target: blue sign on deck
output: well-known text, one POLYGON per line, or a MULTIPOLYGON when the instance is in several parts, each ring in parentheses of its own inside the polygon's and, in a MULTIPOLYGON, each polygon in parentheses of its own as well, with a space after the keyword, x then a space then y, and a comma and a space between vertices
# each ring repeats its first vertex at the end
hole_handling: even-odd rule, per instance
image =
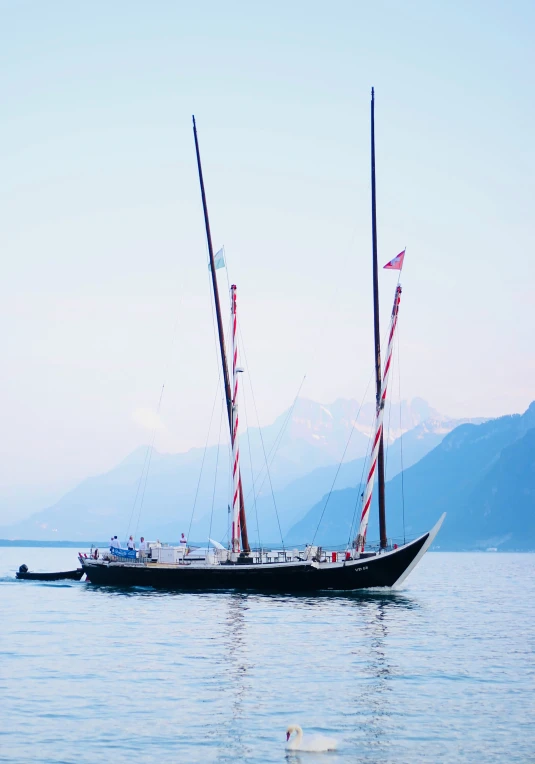
POLYGON ((110 547, 110 552, 115 556, 123 558, 132 559, 136 559, 136 549, 121 549, 113 547, 110 547))

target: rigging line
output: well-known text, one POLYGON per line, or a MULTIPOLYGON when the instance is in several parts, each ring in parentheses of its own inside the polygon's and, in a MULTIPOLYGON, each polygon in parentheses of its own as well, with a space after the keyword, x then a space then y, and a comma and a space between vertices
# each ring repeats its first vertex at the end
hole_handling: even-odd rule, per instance
MULTIPOLYGON (((134 535, 135 538, 137 535, 148 479, 153 454, 159 415, 160 414, 165 386, 165 380, 167 379, 173 353, 169 353, 164 374, 164 381, 161 389, 158 403, 156 413, 157 418, 154 426, 151 445, 147 449, 142 471, 138 485, 129 524, 129 528, 134 515, 135 506, 139 493, 140 488, 143 481, 143 475, 146 465, 145 479, 137 516, 137 520, 134 535)), ((177 316, 172 335, 171 350, 173 349, 176 339, 177 331, 179 323, 179 316, 177 316)))
MULTIPOLYGON (((362 492, 357 495, 353 515, 350 526, 350 531, 348 541, 348 545, 350 545, 354 529, 356 533, 356 527, 355 523, 360 499, 362 499, 362 492)), ((368 443, 361 473, 361 478, 359 486, 362 487, 366 466, 367 466, 369 451, 371 443, 371 438, 368 443)), ((386 341, 389 331, 387 328, 382 339, 382 346, 386 341)), ((389 399, 390 409, 391 411, 391 399, 389 399)), ((386 464, 385 466, 385 474, 386 472, 386 464)), ((388 445, 387 447, 387 454, 388 452, 388 445)), ((398 278, 398 284, 399 282, 399 276, 398 278)), ((370 383, 368 382, 368 388, 370 383)))
MULTIPOLYGON (((209 301, 211 308, 212 323, 213 331, 216 365, 218 376, 218 386, 222 384, 224 389, 224 381, 222 379, 222 370, 218 354, 219 346, 219 339, 216 324, 215 310, 214 301, 211 296, 213 287, 211 277, 211 271, 209 266, 207 270, 208 289, 209 301)), ((228 406, 228 402, 226 398, 226 390, 223 389, 223 401, 226 407, 228 406)), ((226 344, 225 337, 223 334, 223 342, 224 352, 226 356, 226 344)), ((228 284, 228 273, 226 265, 226 252, 225 255, 225 268, 228 284)), ((209 256, 208 245, 206 242, 206 252, 209 256)), ((229 450, 229 464, 230 464, 232 460, 229 450)), ((230 531, 228 528, 227 532, 230 539, 230 531)), ((217 268, 216 270, 216 280, 217 278, 217 268)), ((230 450, 230 439, 229 441, 229 448, 230 450)), ((230 470, 229 472, 229 479, 230 477, 230 470)))
POLYGON ((245 422, 249 456, 252 485, 253 500, 257 529, 258 546, 261 547, 260 536, 257 502, 257 495, 255 491, 255 483, 252 460, 252 455, 248 422, 245 391, 245 386, 244 386, 242 398, 244 405, 245 422))
MULTIPOLYGON (((255 479, 257 485, 265 468, 267 473, 269 472, 269 467, 273 462, 283 437, 287 425, 291 417, 301 390, 304 384, 307 375, 305 374, 300 384, 292 405, 287 414, 275 439, 268 452, 265 466, 262 467, 255 479)), ((238 329, 244 361, 247 368, 249 369, 245 348, 245 344, 240 322, 238 329)), ((266 474, 256 494, 259 495, 266 480, 269 475, 266 474)), ((251 389, 251 393, 254 398, 251 376, 249 372, 249 384, 251 389)), ((244 498, 248 499, 251 494, 251 489, 244 498)), ((260 430, 259 421, 258 426, 260 430)))
POLYGON ((370 375, 367 385, 356 416, 352 426, 340 461, 333 481, 325 502, 317 527, 312 540, 313 545, 326 509, 329 502, 339 473, 343 463, 344 458, 351 441, 354 431, 357 428, 355 426, 358 421, 362 407, 366 398, 370 384, 374 374, 374 371, 370 375))
POLYGON ((401 405, 401 380, 400 357, 400 345, 399 320, 398 318, 397 335, 398 367, 398 380, 399 384, 398 391, 398 395, 400 402, 400 455, 401 477, 402 507, 403 537, 403 544, 407 543, 406 542, 405 517, 405 505, 404 482, 403 444, 403 439, 402 420, 401 416, 402 412, 401 405))
POLYGON ((220 447, 221 433, 223 418, 224 407, 222 404, 221 409, 220 422, 217 447, 215 471, 212 501, 210 520, 209 528, 208 541, 208 548, 210 547, 211 543, 213 515, 217 483, 218 473, 218 467, 220 447))
MULTIPOLYGON (((154 446, 158 421, 155 421, 150 442, 147 447, 140 477, 138 483, 136 493, 128 526, 128 532, 134 517, 137 501, 140 494, 141 486, 143 485, 140 502, 137 514, 137 520, 134 532, 134 538, 137 534, 143 502, 154 446)), ((165 385, 163 382, 161 389, 156 413, 158 419, 165 385)))
MULTIPOLYGON (((271 464, 273 460, 283 435, 287 423, 295 405, 295 399, 294 402, 287 414, 275 439, 268 452, 267 458, 270 464, 271 464), (275 452, 271 458, 271 455, 275 448, 275 452)), ((246 367, 249 369, 245 349, 245 344, 240 324, 238 329, 243 356, 246 367)), ((258 482, 264 470, 264 466, 261 467, 254 481, 258 482)), ((251 390, 251 394, 253 393, 250 372, 248 380, 251 390)), ((298 395, 306 377, 305 375, 298 390, 298 395)), ((267 477, 266 476, 258 492, 259 493, 267 477)), ((245 498, 249 497, 251 493, 250 489, 245 498)))
MULTIPOLYGON (((152 439, 152 445, 147 447, 141 473, 138 483, 132 509, 128 524, 127 535, 128 536, 134 516, 137 502, 146 466, 147 468, 147 477, 150 464, 150 460, 149 456, 151 453, 155 438, 157 422, 154 427, 152 439)), ((170 353, 165 367, 162 386, 160 393, 157 409, 157 416, 159 415, 161 407, 165 383, 168 376, 172 353, 170 353)), ((177 314, 172 334, 171 347, 172 352, 176 339, 177 331, 180 319, 177 314)), ((139 517, 141 510, 140 506, 135 533, 136 536, 139 523, 139 517)))
POLYGON ((388 418, 386 443, 385 456, 384 470, 385 476, 385 483, 387 479, 388 465, 388 459, 390 447, 391 429, 392 398, 391 395, 389 398, 389 405, 388 418))
POLYGON ((150 445, 147 445, 146 447, 144 459, 141 472, 137 484, 136 492, 133 503, 131 513, 128 524, 127 529, 126 537, 128 537, 137 503, 137 501, 143 478, 145 471, 146 465, 148 458, 150 449, 150 445))
POLYGON ((190 521, 188 529, 187 539, 189 540, 195 512, 204 466, 208 445, 213 419, 216 403, 219 396, 220 384, 220 377, 218 380, 210 417, 208 430, 201 463, 199 474, 192 510, 190 521))
MULTIPOLYGON (((288 411, 286 417, 272 446, 268 454, 268 466, 271 466, 276 456, 279 446, 281 445, 285 430, 288 423, 291 419, 301 390, 306 379, 306 374, 301 382, 291 407, 288 411)), ((268 475, 267 471, 257 492, 257 495, 259 495, 267 479, 268 475)), ((264 470, 263 466, 256 477, 256 482, 257 484, 264 470)))
MULTIPOLYGON (((313 543, 317 534, 332 493, 346 453, 355 429, 355 425, 358 421, 359 416, 367 395, 375 371, 372 371, 368 380, 363 398, 362 397, 361 402, 347 441, 345 448, 338 466, 336 474, 330 489, 312 541, 313 543)), ((361 477, 361 485, 363 478, 365 469, 371 440, 369 438, 368 441, 366 452, 364 459, 361 477)), ((350 527, 350 537, 354 524, 354 515, 350 527)), ((388 332, 386 332, 384 339, 386 339, 388 332)))
MULTIPOLYGON (((234 500, 234 489, 235 491, 233 468, 234 463, 233 444, 233 435, 231 430, 228 430, 228 442, 229 467, 227 475, 228 480, 227 487, 227 528, 228 548, 233 549, 233 517, 232 508, 234 500)), ((242 464, 239 465, 238 483, 240 494, 240 500, 245 512, 246 502, 246 498, 244 494, 242 478, 242 464)), ((227 334, 228 337, 232 337, 234 328, 234 319, 233 308, 228 313, 227 334)), ((227 294, 231 295, 231 287, 228 272, 228 268, 225 268, 228 290, 227 294)), ((240 400, 244 400, 244 393, 245 385, 242 383, 240 400)), ((239 333, 241 321, 237 324, 239 333)), ((243 353, 243 346, 240 346, 240 353, 243 353)))
MULTIPOLYGON (((209 302, 211 307, 212 324, 213 330, 216 365, 218 376, 218 391, 221 384, 222 386, 222 372, 218 354, 219 346, 219 340, 216 326, 216 322, 214 302, 211 296, 213 285, 212 285, 210 265, 208 261, 207 274, 209 302)), ((227 283, 229 283, 228 278, 228 270, 226 264, 226 253, 223 246, 224 254, 224 258, 227 283)), ((207 256, 207 261, 209 258, 209 253, 208 244, 206 241, 205 248, 205 252, 207 256)), ((227 405, 226 396, 226 390, 223 394, 224 396, 223 401, 225 405, 227 405)), ((225 337, 223 337, 224 351, 226 355, 226 348, 225 337)), ((212 412, 212 417, 215 406, 215 400, 212 412)), ((229 463, 231 462, 230 453, 229 451, 229 463)), ((193 514, 190 526, 193 520, 193 514)), ((230 531, 227 532, 230 536, 230 531)), ((217 391, 216 393, 216 400, 217 398, 217 391)))
POLYGON ((250 371, 250 367, 248 363, 243 338, 240 333, 243 356, 247 367, 249 371, 248 375, 253 403, 255 411, 264 458, 266 466, 267 476, 269 479, 270 486, 277 522, 281 539, 282 548, 285 549, 284 541, 280 523, 279 515, 275 498, 266 452, 256 404, 250 371))
POLYGON ((228 461, 229 468, 227 471, 227 525, 226 534, 223 540, 220 540, 222 544, 225 538, 227 541, 228 548, 230 548, 231 536, 231 511, 230 506, 233 494, 233 478, 231 466, 232 464, 232 446, 230 433, 228 429, 226 429, 228 441, 227 439, 228 461))
MULTIPOLYGON (((386 435, 386 443, 384 463, 384 470, 385 484, 387 479, 387 475, 388 459, 390 447, 391 443, 390 442, 390 428, 391 424, 392 402, 392 395, 390 395, 388 400, 389 400, 388 422, 387 426, 386 435)), ((399 285, 401 272, 398 272, 398 278, 397 285, 399 285)), ((392 353, 392 359, 394 359, 394 353, 392 353)), ((395 336, 394 343, 395 343, 397 338, 395 336)), ((383 341, 383 345, 386 338, 386 336, 383 341)), ((384 434, 384 427, 383 429, 383 436, 384 434)), ((394 365, 392 362, 392 366, 394 365)), ((385 361, 386 364, 386 358, 385 361)))
POLYGON ((391 436, 391 425, 392 403, 392 396, 389 396, 389 402, 388 419, 387 430, 386 445, 384 459, 384 465, 385 497, 385 504, 386 502, 386 487, 388 480, 388 462, 390 450, 393 443, 390 442, 391 436))
MULTIPOLYGON (((223 536, 219 539, 222 544, 227 543, 227 547, 230 548, 231 530, 230 525, 231 515, 230 504, 233 493, 233 479, 231 466, 232 464, 232 448, 230 432, 228 428, 225 428, 226 438, 226 443, 228 455, 227 486, 227 526, 223 536)), ((222 397, 222 405, 226 405, 226 401, 222 397)))
MULTIPOLYGON (((153 431, 152 440, 150 446, 146 472, 139 507, 134 535, 135 538, 137 535, 145 495, 153 452, 157 428, 157 423, 156 421, 153 431)), ((162 400, 165 386, 165 382, 162 386, 157 409, 157 417, 159 414, 162 400)))
MULTIPOLYGON (((269 465, 272 464, 279 446, 282 440, 286 426, 291 417, 291 414, 293 410, 293 404, 288 411, 279 431, 267 455, 269 465)), ((264 464, 259 471, 255 479, 256 483, 260 480, 265 468, 264 464)), ((263 478, 263 480, 257 493, 260 493, 267 478, 267 473, 263 478)), ((251 493, 251 488, 246 497, 247 499, 251 493)))
MULTIPOLYGON (((230 522, 230 503, 233 492, 232 486, 233 482, 232 469, 231 471, 232 459, 232 451, 230 433, 228 428, 224 428, 228 457, 227 482, 227 527, 222 536, 219 540, 222 545, 226 543, 229 548, 231 535, 230 522)), ((221 398, 222 406, 226 406, 226 402, 225 398, 221 398)))
POLYGON ((358 487, 357 497, 356 497, 353 515, 350 526, 350 531, 348 539, 348 547, 350 546, 357 529, 356 524, 358 509, 362 499, 365 471, 368 464, 368 459, 372 442, 370 437, 368 441, 365 455, 363 460, 360 480, 358 487))

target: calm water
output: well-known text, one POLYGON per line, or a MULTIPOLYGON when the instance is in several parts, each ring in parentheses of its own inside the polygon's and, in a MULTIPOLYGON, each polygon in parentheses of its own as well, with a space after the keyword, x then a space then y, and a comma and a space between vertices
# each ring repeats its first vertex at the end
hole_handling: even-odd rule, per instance
POLYGON ((0 762, 71 762, 75 764, 98 761, 251 762, 535 762, 535 673, 534 650, 535 555, 493 554, 428 554, 398 594, 314 598, 228 594, 193 595, 99 589, 83 583, 40 583, 14 581, 14 572, 23 561, 33 570, 76 567, 75 550, 2 548, 0 552, 0 601, 3 618, 0 633, 0 762), (337 754, 286 754, 284 747, 286 725, 296 721, 307 731, 328 734, 340 742, 337 754))

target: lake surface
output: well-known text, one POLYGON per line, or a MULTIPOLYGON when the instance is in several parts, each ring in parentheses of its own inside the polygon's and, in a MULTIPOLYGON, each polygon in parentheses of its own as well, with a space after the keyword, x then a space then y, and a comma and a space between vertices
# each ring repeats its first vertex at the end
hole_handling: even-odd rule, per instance
POLYGON ((321 597, 269 596, 233 593, 193 594, 109 590, 75 582, 42 583, 14 581, 14 572, 23 561, 34 571, 76 568, 76 555, 73 549, 1 548, 0 553, 0 602, 3 620, 0 632, 0 762, 154 762, 371 762, 527 762, 535 760, 535 667, 534 652, 535 554, 428 554, 397 593, 321 597), (326 754, 286 753, 285 728, 294 721, 311 733, 322 733, 338 739, 339 752, 326 754))

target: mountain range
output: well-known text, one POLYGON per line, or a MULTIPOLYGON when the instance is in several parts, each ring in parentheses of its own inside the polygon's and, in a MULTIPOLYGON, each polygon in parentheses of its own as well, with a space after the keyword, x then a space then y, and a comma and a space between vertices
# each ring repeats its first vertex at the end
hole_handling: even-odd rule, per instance
MULTIPOLYGON (((147 447, 140 447, 109 472, 85 480, 55 503, 23 521, 0 529, 0 537, 50 540, 57 539, 103 540, 116 533, 121 536, 131 533, 153 538, 176 539, 182 530, 188 532, 191 539, 204 540, 208 537, 224 540, 227 532, 229 491, 229 444, 175 454, 163 454, 147 447)), ((349 488, 359 482, 374 420, 374 404, 360 405, 355 401, 341 399, 328 406, 307 399, 298 399, 295 405, 262 430, 251 428, 241 438, 241 463, 251 543, 279 541, 333 486, 338 489, 349 488), (265 453, 270 473, 265 469, 265 453)), ((387 451, 387 475, 392 478, 404 468, 410 467, 439 444, 446 435, 463 421, 441 415, 421 399, 417 398, 392 408, 385 420, 387 451)))
MULTIPOLYGON (((448 513, 436 542, 437 548, 452 550, 471 549, 535 550, 535 401, 523 415, 505 416, 478 424, 462 424, 446 435, 438 445, 412 466, 392 478, 386 485, 386 497, 388 509, 388 536, 397 541, 414 537, 431 528, 443 512, 448 513)), ((319 526, 318 537, 324 545, 343 546, 354 536, 359 513, 361 484, 323 497, 289 532, 286 540, 289 545, 311 540, 319 526)), ((377 508, 375 499, 368 531, 368 541, 378 539, 377 508)))

